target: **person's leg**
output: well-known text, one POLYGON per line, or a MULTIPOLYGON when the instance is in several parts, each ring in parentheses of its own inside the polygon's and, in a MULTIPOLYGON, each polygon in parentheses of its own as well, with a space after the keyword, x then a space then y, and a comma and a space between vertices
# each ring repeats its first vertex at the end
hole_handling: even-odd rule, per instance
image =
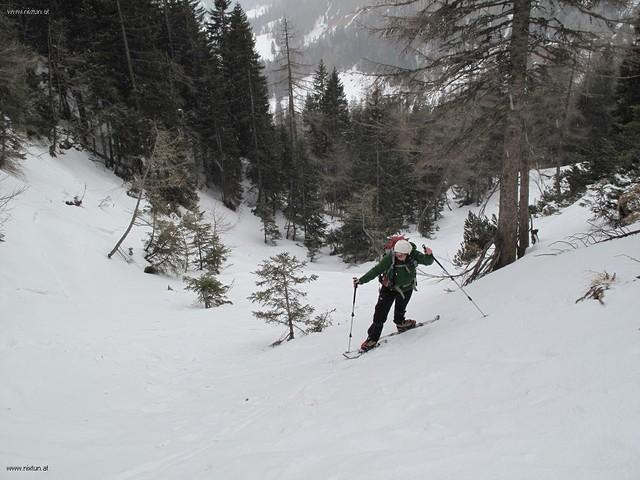
POLYGON ((412 296, 413 290, 408 290, 410 291, 404 292, 404 298, 399 292, 395 292, 396 294, 394 313, 394 323, 399 324, 404 323, 405 319, 406 308, 412 296))
POLYGON ((389 312, 396 296, 395 292, 383 286, 380 290, 378 301, 375 308, 373 322, 368 331, 368 339, 376 341, 380 338, 382 332, 384 323, 386 320, 389 312))

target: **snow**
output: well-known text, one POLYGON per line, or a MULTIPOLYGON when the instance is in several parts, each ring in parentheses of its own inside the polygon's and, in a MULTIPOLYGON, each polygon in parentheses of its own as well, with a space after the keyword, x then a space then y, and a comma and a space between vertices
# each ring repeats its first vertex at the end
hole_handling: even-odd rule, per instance
POLYGON ((268 30, 268 33, 263 33, 255 36, 255 43, 256 51, 263 61, 273 61, 279 51, 276 40, 272 32, 268 30))
POLYGON ((374 81, 371 77, 365 76, 354 67, 344 72, 340 72, 339 76, 344 88, 345 95, 348 101, 351 102, 360 100, 364 98, 374 81))
MULTIPOLYGON (((343 84, 346 98, 350 102, 357 102, 363 100, 371 90, 378 77, 374 74, 367 74, 358 70, 357 66, 354 66, 348 70, 338 73, 343 84)), ((390 95, 397 93, 397 89, 383 82, 379 82, 379 86, 383 94, 390 95)))
POLYGON ((272 5, 269 4, 265 5, 260 5, 254 8, 247 10, 246 13, 247 17, 251 20, 254 20, 260 17, 266 13, 271 6, 272 5))
POLYGON ((326 21, 326 17, 323 15, 317 19, 311 31, 304 36, 303 45, 308 46, 313 43, 328 31, 328 26, 326 21))
MULTIPOLYGON (((421 320, 440 313, 440 322, 394 338, 383 346, 352 362, 340 356, 347 346, 352 302, 351 277, 365 272, 372 264, 349 267, 326 255, 306 269, 320 277, 309 289, 309 300, 319 312, 336 307, 334 327, 275 348, 267 346, 283 332, 253 318, 247 296, 255 289, 253 272, 261 261, 284 250, 304 258, 304 248, 287 240, 272 248, 262 245, 258 221, 245 206, 235 213, 224 209, 211 193, 202 192, 202 206, 229 224, 222 240, 234 250, 221 279, 234 285, 229 295, 234 304, 203 310, 177 277, 143 275, 142 243, 146 232, 137 227, 123 246, 134 251, 128 259, 105 257, 125 228, 136 200, 127 196, 122 181, 78 151, 50 159, 45 148, 32 147, 20 177, 8 176, 0 185, 7 190, 26 185, 29 189, 15 200, 0 248, 0 426, 0 478, 42 478, 42 472, 8 472, 6 466, 48 466, 47 479, 296 479, 565 480, 640 479, 640 324, 637 313, 640 265, 628 257, 638 258, 639 236, 558 252, 552 243, 587 228, 588 211, 576 204, 559 215, 536 220, 542 240, 521 260, 465 288, 488 315, 484 319, 450 281, 422 278, 409 307, 408 315, 421 320), (592 299, 574 303, 586 291, 595 273, 615 271, 617 280, 600 304, 592 299), (81 194, 87 185, 82 207, 67 206, 63 202, 81 194)), ((447 211, 433 241, 412 234, 412 241, 428 243, 446 266, 458 247, 468 207, 447 211)), ((374 281, 357 289, 352 348, 365 338, 377 294, 374 281)), ((486 213, 495 211, 497 199, 492 197, 486 213)), ((436 265, 422 269, 427 273, 440 273, 436 265)))

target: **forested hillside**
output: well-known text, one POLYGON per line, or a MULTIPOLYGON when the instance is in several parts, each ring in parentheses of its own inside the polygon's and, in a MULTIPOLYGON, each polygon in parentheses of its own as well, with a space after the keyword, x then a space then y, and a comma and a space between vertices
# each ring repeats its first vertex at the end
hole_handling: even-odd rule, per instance
POLYGON ((375 258, 385 237, 413 224, 423 236, 433 232, 450 188, 459 204, 479 204, 498 187, 503 201, 490 254, 494 268, 507 264, 524 254, 529 242, 529 217, 538 207, 528 205, 528 168, 558 166, 555 190, 548 192, 547 201, 564 202, 598 181, 610 186, 601 211, 615 222, 610 206, 633 183, 638 171, 639 59, 638 14, 629 6, 611 3, 589 7, 567 0, 559 11, 520 0, 489 8, 482 1, 465 3, 466 9, 451 11, 433 4, 384 5, 377 34, 416 59, 414 67, 398 66, 391 57, 380 73, 383 83, 395 85, 393 94, 375 85, 361 101, 348 105, 337 67, 321 61, 315 65, 312 83, 304 82, 304 46, 292 34, 296 23, 282 16, 277 63, 286 101, 269 108, 270 90, 247 15, 240 4, 215 0, 206 11, 198 0, 111 0, 9 2, 0 13, 0 93, 0 167, 18 168, 26 138, 46 138, 51 157, 68 148, 83 148, 131 184, 130 194, 148 199, 154 222, 183 207, 198 215, 197 190, 209 185, 229 209, 246 202, 260 219, 266 244, 284 237, 303 240, 312 261, 323 247, 351 262, 375 258), (437 21, 448 27, 443 30, 429 27, 437 21), (520 18, 507 8, 519 9, 520 18), (283 214, 284 226, 275 221, 283 214))

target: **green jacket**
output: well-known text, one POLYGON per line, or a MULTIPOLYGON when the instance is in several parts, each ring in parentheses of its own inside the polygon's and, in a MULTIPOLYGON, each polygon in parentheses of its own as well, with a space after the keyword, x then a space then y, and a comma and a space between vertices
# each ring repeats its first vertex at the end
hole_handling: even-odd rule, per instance
POLYGON ((366 283, 385 273, 390 280, 390 287, 403 292, 411 290, 416 286, 416 269, 418 264, 425 265, 431 265, 434 260, 433 255, 427 255, 418 251, 413 243, 413 249, 404 262, 400 262, 394 258, 394 253, 390 252, 383 257, 381 261, 361 277, 358 281, 361 284, 366 283))

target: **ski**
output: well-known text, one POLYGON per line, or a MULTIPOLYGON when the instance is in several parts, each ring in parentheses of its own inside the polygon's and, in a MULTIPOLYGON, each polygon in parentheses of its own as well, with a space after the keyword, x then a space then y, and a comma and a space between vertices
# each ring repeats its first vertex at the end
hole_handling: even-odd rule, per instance
POLYGON ((370 348, 367 350, 358 349, 358 350, 344 352, 342 355, 346 358, 349 359, 354 359, 358 358, 364 354, 369 352, 379 347, 383 344, 387 342, 387 339, 383 339, 381 338, 375 346, 370 348))
POLYGON ((408 330, 401 332, 396 331, 385 335, 381 336, 377 344, 373 347, 367 350, 358 349, 358 350, 344 352, 342 355, 348 359, 356 359, 366 353, 378 348, 383 344, 387 342, 390 337, 404 333, 415 329, 424 326, 432 324, 436 322, 440 319, 440 315, 436 315, 435 317, 429 320, 422 322, 416 323, 416 326, 408 330))
POLYGON ((387 338, 407 332, 423 326, 429 325, 433 323, 434 323, 440 319, 440 315, 436 315, 436 316, 429 320, 422 322, 417 322, 415 326, 413 328, 406 330, 402 332, 395 331, 385 335, 381 336, 381 340, 387 338))

